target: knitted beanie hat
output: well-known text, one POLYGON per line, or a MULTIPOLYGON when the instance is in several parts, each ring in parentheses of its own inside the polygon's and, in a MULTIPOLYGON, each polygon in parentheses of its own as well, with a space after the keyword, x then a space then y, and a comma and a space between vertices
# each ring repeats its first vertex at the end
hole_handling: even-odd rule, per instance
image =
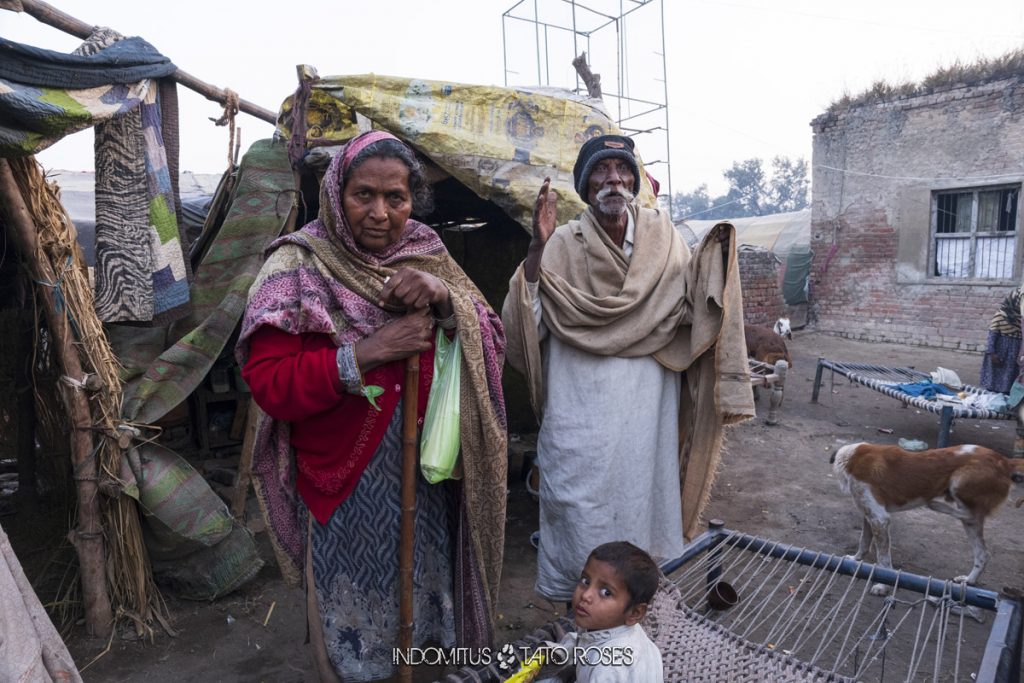
POLYGON ((624 136, 616 135, 603 135, 589 140, 582 145, 573 170, 574 183, 576 191, 584 201, 588 201, 588 185, 589 177, 595 165, 602 160, 610 158, 619 158, 630 164, 634 179, 631 191, 635 194, 639 192, 641 182, 638 164, 634 155, 634 143, 632 139, 624 136))

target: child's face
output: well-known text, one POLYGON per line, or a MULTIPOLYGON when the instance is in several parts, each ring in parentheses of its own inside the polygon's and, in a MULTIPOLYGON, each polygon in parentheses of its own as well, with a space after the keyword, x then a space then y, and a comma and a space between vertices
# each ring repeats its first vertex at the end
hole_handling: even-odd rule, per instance
POLYGON ((624 582, 612 565, 599 560, 589 559, 574 590, 572 604, 577 626, 589 630, 598 630, 611 628, 625 624, 631 625, 640 622, 646 610, 646 604, 641 604, 628 607, 631 597, 624 582))

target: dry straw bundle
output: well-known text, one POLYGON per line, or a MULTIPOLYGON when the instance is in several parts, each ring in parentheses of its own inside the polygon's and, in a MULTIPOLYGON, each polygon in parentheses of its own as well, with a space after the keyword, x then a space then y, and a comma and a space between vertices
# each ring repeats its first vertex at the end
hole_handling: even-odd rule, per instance
POLYGON ((8 161, 36 228, 38 258, 48 261, 56 277, 56 282, 36 284, 54 288, 54 293, 70 322, 83 372, 87 373, 84 386, 73 386, 72 390, 87 392, 100 490, 106 495, 101 498, 108 589, 117 620, 132 620, 139 636, 152 635, 151 624, 154 618, 164 623, 166 608, 153 581, 135 500, 123 494, 120 476, 125 450, 130 444, 133 425, 125 425, 120 416, 123 395, 119 364, 111 349, 102 325, 95 313, 93 294, 85 261, 77 242, 74 225, 60 201, 57 183, 48 183, 42 168, 32 156, 8 161))

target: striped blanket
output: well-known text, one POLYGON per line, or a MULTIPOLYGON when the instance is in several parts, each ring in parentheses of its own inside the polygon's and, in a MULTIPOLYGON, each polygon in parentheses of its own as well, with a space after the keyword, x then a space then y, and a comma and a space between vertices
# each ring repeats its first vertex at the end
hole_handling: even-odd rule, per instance
POLYGON ((190 273, 185 254, 185 241, 178 224, 177 161, 177 99, 173 82, 165 78, 176 70, 173 64, 140 38, 124 38, 112 30, 99 28, 72 54, 56 53, 0 39, 0 156, 11 157, 33 154, 69 134, 91 126, 96 126, 96 201, 97 205, 96 250, 96 311, 104 322, 130 321, 163 324, 188 314, 190 273))

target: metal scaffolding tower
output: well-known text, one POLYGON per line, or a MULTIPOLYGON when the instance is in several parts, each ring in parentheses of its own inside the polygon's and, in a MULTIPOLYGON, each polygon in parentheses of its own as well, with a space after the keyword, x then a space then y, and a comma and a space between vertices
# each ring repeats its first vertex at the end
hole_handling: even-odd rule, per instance
POLYGON ((664 0, 520 0, 502 14, 505 86, 536 85, 566 88, 585 95, 587 90, 572 65, 572 59, 585 51, 591 70, 601 76, 602 96, 609 114, 624 133, 635 138, 646 169, 661 182, 661 200, 667 202, 671 192, 667 75, 665 55, 664 0))

